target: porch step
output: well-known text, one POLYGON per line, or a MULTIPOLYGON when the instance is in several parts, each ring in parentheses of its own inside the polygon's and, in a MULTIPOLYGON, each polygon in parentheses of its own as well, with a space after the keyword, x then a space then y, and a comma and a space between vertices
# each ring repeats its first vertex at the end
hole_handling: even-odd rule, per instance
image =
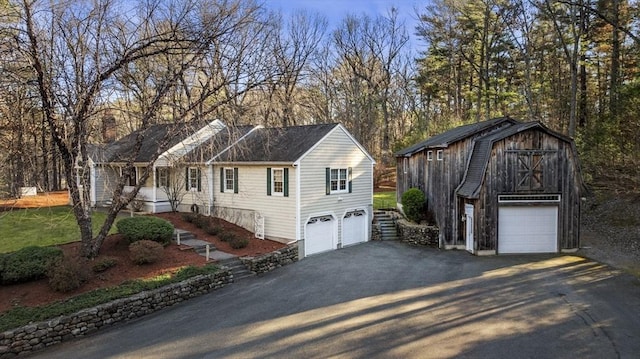
POLYGON ((180 244, 188 247, 193 250, 197 253, 201 255, 206 255, 206 248, 208 244, 210 253, 216 250, 216 247, 212 243, 204 241, 198 239, 191 233, 187 231, 178 229, 173 236, 173 240, 177 243, 178 234, 180 237, 180 244))
POLYGON ((187 240, 191 240, 196 239, 195 235, 194 235, 190 232, 183 230, 178 229, 174 232, 173 236, 173 240, 176 241, 179 234, 181 242, 187 240))
POLYGON ((386 212, 382 211, 375 211, 374 214, 374 219, 378 224, 380 228, 381 234, 381 240, 386 241, 399 240, 396 227, 395 218, 390 214, 386 212))
POLYGON ((243 262, 237 257, 233 257, 219 261, 219 264, 224 266, 230 269, 233 275, 234 283, 241 279, 255 276, 256 274, 247 269, 243 262))

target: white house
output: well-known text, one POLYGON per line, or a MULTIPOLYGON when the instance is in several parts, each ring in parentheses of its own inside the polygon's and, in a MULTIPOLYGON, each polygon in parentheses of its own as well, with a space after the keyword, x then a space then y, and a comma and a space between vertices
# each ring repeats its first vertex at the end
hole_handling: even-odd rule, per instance
POLYGON ((90 199, 93 206, 102 206, 111 204, 114 187, 122 174, 122 169, 131 158, 132 154, 136 154, 133 160, 135 170, 126 180, 124 191, 131 191, 136 184, 145 168, 152 162, 152 174, 140 189, 137 198, 143 202, 143 210, 151 213, 166 212, 171 210, 171 206, 167 191, 173 169, 180 165, 183 157, 195 148, 225 128, 225 124, 217 119, 209 123, 194 128, 193 124, 160 124, 151 126, 143 130, 134 132, 114 142, 102 146, 94 145, 90 147, 90 182, 91 186, 90 199), (160 153, 161 148, 169 148, 160 153), (136 151, 138 144, 141 148, 136 151))
POLYGON ((171 210, 164 189, 169 185, 181 185, 179 210, 198 212, 219 217, 248 229, 259 237, 286 243, 298 243, 301 257, 370 240, 373 196, 373 168, 375 161, 341 124, 325 124, 276 128, 266 128, 259 126, 220 127, 220 121, 207 125, 214 130, 204 131, 205 135, 177 143, 154 163, 155 173, 144 188, 145 209, 151 212, 163 212, 171 210))

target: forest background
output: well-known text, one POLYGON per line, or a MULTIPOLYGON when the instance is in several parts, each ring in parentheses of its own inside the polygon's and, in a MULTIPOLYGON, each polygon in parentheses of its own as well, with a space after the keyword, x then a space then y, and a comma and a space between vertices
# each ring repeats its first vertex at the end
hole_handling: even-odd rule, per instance
MULTIPOLYGON (((410 28, 392 7, 383 15, 351 14, 330 22, 319 13, 301 10, 283 14, 251 0, 174 1, 170 0, 123 1, 113 0, 73 1, 0 0, 0 196, 16 196, 22 186, 36 186, 41 192, 69 188, 80 226, 87 226, 90 209, 80 203, 87 195, 77 185, 89 180, 82 168, 87 162, 89 145, 103 142, 105 118, 116 119, 118 137, 158 123, 200 123, 218 118, 231 126, 244 125, 286 126, 340 122, 375 156, 380 168, 396 165, 392 152, 455 126, 502 116, 539 121, 552 129, 576 139, 586 181, 589 186, 638 191, 640 184, 640 3, 630 0, 434 0, 415 6, 415 19, 410 28)), ((133 165, 133 155, 128 167, 123 170, 120 189, 133 165)), ((114 216, 134 194, 111 208, 114 216)), ((139 179, 140 186, 150 174, 145 172, 139 179)))

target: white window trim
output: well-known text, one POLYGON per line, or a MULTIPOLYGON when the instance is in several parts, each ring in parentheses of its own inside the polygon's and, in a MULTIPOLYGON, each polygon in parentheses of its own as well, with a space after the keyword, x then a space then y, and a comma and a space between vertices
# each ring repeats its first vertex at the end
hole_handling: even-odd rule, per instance
POLYGON ((280 196, 284 197, 284 168, 272 168, 271 171, 271 195, 274 196, 280 196), (276 191, 275 188, 275 173, 276 171, 280 171, 282 175, 281 179, 282 185, 282 191, 276 191))
POLYGON ((170 186, 170 172, 168 167, 157 167, 157 176, 156 180, 159 188, 160 187, 161 188, 170 186), (162 178, 163 176, 161 174, 163 171, 166 175, 164 179, 165 179, 165 183, 162 183, 162 178))
POLYGON ((234 187, 235 180, 234 175, 234 168, 232 167, 226 167, 224 168, 223 169, 223 174, 224 178, 223 182, 224 186, 224 192, 227 193, 234 193, 235 190, 234 187), (231 185, 229 188, 228 183, 227 171, 230 171, 231 175, 230 179, 231 181, 231 185))
POLYGON ((189 167, 188 169, 189 177, 188 179, 189 183, 189 190, 195 192, 199 191, 198 190, 198 168, 196 167, 189 167), (193 178, 195 182, 195 186, 194 184, 192 180, 193 178), (195 170, 195 174, 191 172, 195 170))
MULTIPOLYGON (((130 182, 130 177, 128 177, 126 183, 125 182, 125 187, 134 187, 136 186, 138 182, 140 177, 139 174, 139 169, 138 167, 134 165, 133 169, 134 169, 135 178, 136 180, 134 185, 131 185, 130 182)), ((120 171, 120 175, 122 178, 123 174, 124 168, 123 166, 119 166, 120 171)))
POLYGON ((433 161, 433 152, 434 151, 431 150, 427 151, 427 161, 433 161))
POLYGON ((436 156, 438 161, 442 161, 443 159, 443 150, 437 150, 437 154, 436 156))
POLYGON ((330 190, 330 194, 335 194, 348 193, 349 191, 349 169, 345 167, 346 168, 330 168, 330 184, 329 182, 330 190), (338 171, 337 185, 337 189, 333 190, 331 185, 333 181, 331 175, 334 170, 338 171), (344 170, 345 176, 345 187, 344 189, 340 189, 340 174, 342 170, 344 170))

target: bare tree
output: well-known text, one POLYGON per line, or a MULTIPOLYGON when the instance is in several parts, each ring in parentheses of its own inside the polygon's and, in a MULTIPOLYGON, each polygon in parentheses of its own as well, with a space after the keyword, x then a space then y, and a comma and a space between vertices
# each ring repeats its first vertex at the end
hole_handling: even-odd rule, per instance
MULTIPOLYGON (((351 88, 357 93, 364 97, 363 114, 356 114, 356 121, 365 120, 368 131, 375 131, 378 126, 382 126, 382 134, 381 149, 383 161, 387 162, 391 160, 391 146, 390 133, 391 123, 394 119, 390 116, 389 103, 394 77, 401 75, 402 67, 402 56, 409 39, 405 26, 398 18, 398 10, 392 7, 387 17, 382 16, 372 19, 366 16, 359 17, 347 17, 340 28, 334 32, 334 40, 336 48, 341 60, 351 73, 351 88), (378 121, 377 111, 381 113, 378 121)), ((361 110, 356 107, 357 112, 361 110)))
MULTIPOLYGON (((24 0, 8 13, 15 32, 15 47, 27 59, 34 78, 34 86, 47 127, 59 152, 82 241, 82 255, 92 257, 96 256, 118 212, 132 200, 151 173, 153 161, 144 168, 132 192, 123 193, 126 176, 134 170, 134 161, 142 143, 142 136, 138 137, 116 186, 106 220, 97 235, 93 236, 92 227, 87 146, 93 130, 93 124, 106 103, 118 101, 130 104, 130 122, 143 129, 159 121, 184 122, 210 113, 231 100, 228 95, 219 91, 228 85, 228 77, 220 74, 221 64, 214 59, 223 58, 250 68, 232 53, 221 54, 221 45, 260 23, 260 8, 250 1, 221 0, 204 4, 196 1, 151 0, 139 3, 109 1, 72 3, 24 0), (188 97, 172 115, 172 96, 180 84, 182 93, 188 97), (76 171, 76 163, 83 169, 76 171)), ((157 156, 165 150, 172 134, 168 134, 158 145, 157 156)), ((243 84, 245 89, 253 88, 254 84, 243 84)))

